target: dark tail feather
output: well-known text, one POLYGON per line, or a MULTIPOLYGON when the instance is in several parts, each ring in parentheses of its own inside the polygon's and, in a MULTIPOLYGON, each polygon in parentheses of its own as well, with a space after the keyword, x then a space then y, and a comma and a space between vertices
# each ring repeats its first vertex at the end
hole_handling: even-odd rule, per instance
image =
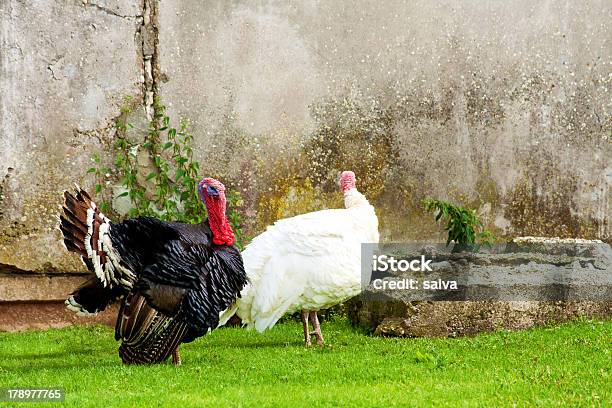
POLYGON ((79 253, 81 256, 88 257, 88 254, 86 250, 85 241, 87 237, 88 227, 88 213, 87 211, 90 206, 91 200, 86 203, 83 199, 79 200, 77 197, 83 197, 79 191, 76 197, 65 190, 64 195, 63 213, 60 217, 60 229, 63 235, 65 244, 68 250, 79 253))
POLYGON ((87 192, 77 187, 74 195, 67 191, 64 192, 63 213, 60 217, 59 227, 63 235, 65 245, 68 250, 75 252, 82 256, 83 260, 91 272, 95 273, 105 286, 117 284, 120 277, 115 276, 111 268, 106 268, 107 258, 107 250, 102 243, 104 235, 109 233, 111 224, 109 219, 104 216, 96 206, 87 192))
POLYGON ((125 364, 153 364, 165 361, 181 342, 187 330, 186 324, 163 314, 150 307, 142 296, 138 294, 133 294, 124 299, 116 326, 116 340, 123 340, 119 350, 120 357, 125 364))
POLYGON ((154 364, 164 362, 180 344, 183 337, 187 331, 186 324, 177 320, 172 320, 162 333, 146 342, 135 344, 122 343, 119 349, 119 354, 124 364, 154 364))

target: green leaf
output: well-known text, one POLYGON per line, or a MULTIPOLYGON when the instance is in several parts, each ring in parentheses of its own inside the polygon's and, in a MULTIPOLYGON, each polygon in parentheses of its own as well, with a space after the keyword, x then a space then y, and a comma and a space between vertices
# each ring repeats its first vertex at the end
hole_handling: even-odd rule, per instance
POLYGON ((150 173, 146 176, 145 180, 148 181, 154 178, 154 176, 155 178, 157 174, 156 172, 152 172, 150 173))
POLYGON ((174 145, 172 142, 168 142, 166 143, 162 146, 163 151, 164 150, 166 150, 174 145))
POLYGON ((102 185, 100 184, 96 184, 95 187, 95 191, 96 193, 100 193, 102 190, 102 185))
POLYGON ((96 172, 96 168, 92 168, 94 167, 90 168, 89 168, 87 172, 88 174, 90 173, 94 173, 96 172))
POLYGON ((122 193, 116 196, 118 197, 116 198, 125 197, 129 195, 129 193, 130 192, 126 191, 122 193))

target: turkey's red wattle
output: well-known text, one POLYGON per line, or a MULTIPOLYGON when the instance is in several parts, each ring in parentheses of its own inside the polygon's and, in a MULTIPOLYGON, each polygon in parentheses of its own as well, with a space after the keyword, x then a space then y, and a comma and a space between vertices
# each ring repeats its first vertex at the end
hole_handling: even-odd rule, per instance
POLYGON ((208 211, 209 225, 213 234, 213 243, 217 245, 225 245, 232 246, 235 241, 235 237, 225 213, 226 209, 226 199, 224 193, 220 192, 219 197, 214 199, 206 194, 205 201, 208 211))
POLYGON ((217 180, 212 178, 204 178, 198 185, 198 193, 200 197, 204 202, 207 208, 209 225, 213 235, 213 243, 217 245, 225 245, 232 246, 235 241, 234 234, 226 216, 226 207, 225 186, 217 180), (218 196, 214 197, 210 196, 207 190, 209 186, 217 190, 218 196))
POLYGON ((343 171, 341 175, 340 184, 341 190, 344 194, 345 193, 351 189, 356 187, 356 178, 354 172, 350 171, 343 171))

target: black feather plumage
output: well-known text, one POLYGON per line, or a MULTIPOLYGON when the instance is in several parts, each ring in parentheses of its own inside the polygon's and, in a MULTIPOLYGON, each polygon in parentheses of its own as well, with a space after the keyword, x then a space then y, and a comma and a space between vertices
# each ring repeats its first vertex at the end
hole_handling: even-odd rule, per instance
MULTIPOLYGON (((192 225, 172 222, 166 222, 147 217, 139 217, 113 226, 111 237, 114 248, 119 252, 121 259, 130 270, 139 271, 134 290, 143 296, 151 307, 157 312, 184 324, 185 333, 179 342, 189 342, 205 334, 218 325, 220 313, 232 304, 239 295, 247 280, 240 253, 235 247, 217 246, 212 243, 212 233, 207 222, 192 225)), ((123 339, 123 335, 119 329, 119 336, 123 339)))
POLYGON ((64 212, 60 225, 68 249, 80 254, 88 268, 106 282, 94 279, 76 291, 71 299, 78 300, 78 306, 87 311, 101 310, 117 298, 124 296, 116 325, 115 337, 122 341, 120 355, 124 363, 145 364, 162 362, 183 342, 193 341, 218 325, 220 313, 232 304, 248 281, 240 253, 235 247, 212 244, 212 232, 207 221, 200 224, 187 224, 163 221, 149 217, 139 217, 114 224, 101 215, 85 191, 81 190, 74 196, 65 192, 64 212), (132 281, 121 281, 127 277, 132 281))

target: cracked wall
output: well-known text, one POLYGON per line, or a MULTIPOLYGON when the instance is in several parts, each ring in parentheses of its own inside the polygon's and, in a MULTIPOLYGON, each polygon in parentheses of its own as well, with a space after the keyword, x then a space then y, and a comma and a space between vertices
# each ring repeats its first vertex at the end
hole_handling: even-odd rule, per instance
POLYGON ((352 167, 360 179, 360 187, 379 210, 382 238, 392 240, 441 238, 440 228, 418 206, 424 196, 448 199, 478 208, 490 228, 503 235, 537 234, 610 239, 610 204, 612 173, 609 18, 612 14, 609 2, 530 1, 520 0, 504 3, 425 1, 358 2, 348 7, 346 2, 239 2, 180 0, 103 1, 75 0, 60 2, 8 0, 0 3, 0 263, 34 271, 75 271, 83 269, 76 257, 66 254, 54 229, 61 191, 76 181, 89 188, 93 181, 85 176, 92 152, 102 150, 104 161, 112 161, 113 123, 129 95, 137 109, 133 120, 144 125, 153 115, 153 98, 160 95, 172 117, 190 119, 204 173, 218 177, 243 192, 246 204, 243 210, 249 233, 256 233, 279 217, 342 204, 334 183, 338 171, 352 167))
POLYGON ((142 24, 142 6, 136 1, 71 1, 57 2, 8 0, 0 3, 0 178, 2 186, 0 190, 0 264, 9 264, 23 270, 48 271, 82 271, 82 265, 61 246, 59 232, 55 230, 61 193, 64 189, 81 180, 84 169, 90 167, 91 153, 98 150, 108 151, 114 133, 113 118, 117 116, 125 94, 142 99, 143 88, 142 49, 136 38, 142 24))

